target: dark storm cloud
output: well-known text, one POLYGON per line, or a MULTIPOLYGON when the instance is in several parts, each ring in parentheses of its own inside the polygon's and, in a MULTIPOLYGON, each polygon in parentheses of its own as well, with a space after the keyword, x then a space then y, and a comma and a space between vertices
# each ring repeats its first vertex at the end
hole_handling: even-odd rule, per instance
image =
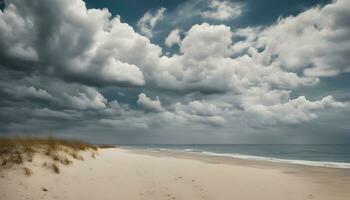
POLYGON ((7 0, 0 14, 0 130, 3 134, 16 133, 51 133, 69 136, 75 133, 80 137, 84 132, 88 138, 96 138, 98 134, 118 138, 125 142, 154 141, 194 141, 202 137, 201 142, 209 141, 220 142, 239 140, 246 143, 250 141, 265 142, 261 134, 279 143, 292 135, 293 130, 309 136, 309 130, 321 129, 319 134, 327 140, 328 127, 334 127, 339 138, 346 138, 345 133, 350 127, 341 124, 336 120, 347 121, 346 117, 349 112, 349 97, 345 94, 349 89, 335 85, 338 77, 347 77, 350 65, 347 59, 350 55, 349 32, 349 5, 347 1, 337 1, 327 5, 305 9, 292 16, 281 18, 272 24, 253 27, 244 26, 242 20, 251 7, 250 2, 218 1, 192 1, 171 7, 156 7, 145 11, 137 29, 122 21, 123 16, 112 15, 107 9, 87 9, 82 0, 7 0), (339 90, 332 93, 319 89, 322 83, 339 90), (178 30, 174 35, 169 34, 173 30, 178 30), (323 81, 329 76, 332 81, 323 81))

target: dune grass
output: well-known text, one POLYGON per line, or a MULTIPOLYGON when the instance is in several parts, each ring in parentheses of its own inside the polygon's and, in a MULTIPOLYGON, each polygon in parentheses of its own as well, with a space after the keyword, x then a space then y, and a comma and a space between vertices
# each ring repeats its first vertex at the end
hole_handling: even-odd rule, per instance
MULTIPOLYGON (((83 157, 79 153, 79 151, 91 150, 95 156, 96 146, 79 140, 69 140, 57 138, 47 137, 49 138, 42 138, 30 137, 28 138, 0 138, 0 169, 3 167, 8 167, 15 164, 22 164, 27 161, 28 162, 33 162, 33 155, 36 153, 40 153, 47 156, 51 158, 53 162, 52 167, 55 173, 60 173, 60 168, 59 170, 58 164, 68 165, 73 162, 65 156, 67 154, 74 158, 79 160, 83 160, 83 157), (62 155, 63 151, 64 155, 62 155)), ((29 168, 25 168, 25 174, 30 175, 32 173, 29 168)), ((46 166, 45 162, 42 166, 46 166)))
POLYGON ((116 146, 115 145, 105 144, 100 144, 96 146, 99 148, 115 148, 116 146))

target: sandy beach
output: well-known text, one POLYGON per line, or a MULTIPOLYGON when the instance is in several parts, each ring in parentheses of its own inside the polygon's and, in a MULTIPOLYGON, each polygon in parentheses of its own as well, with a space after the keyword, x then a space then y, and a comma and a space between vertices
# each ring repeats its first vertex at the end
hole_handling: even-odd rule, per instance
POLYGON ((60 173, 56 174, 49 170, 42 167, 42 158, 39 154, 34 156, 33 163, 26 162, 23 166, 19 165, 9 169, 0 170, 0 200, 37 200, 41 199, 76 200, 92 200, 96 199, 111 200, 119 199, 134 200, 197 200, 201 199, 224 200, 239 199, 300 200, 304 199, 345 200, 350 199, 350 169, 340 169, 281 164, 276 163, 244 160, 211 156, 204 156, 192 154, 168 152, 155 152, 114 148, 98 149, 98 155, 94 158, 86 154, 83 160, 74 161, 70 166, 60 166, 60 173), (26 176, 23 172, 24 165, 33 171, 32 176, 26 176))

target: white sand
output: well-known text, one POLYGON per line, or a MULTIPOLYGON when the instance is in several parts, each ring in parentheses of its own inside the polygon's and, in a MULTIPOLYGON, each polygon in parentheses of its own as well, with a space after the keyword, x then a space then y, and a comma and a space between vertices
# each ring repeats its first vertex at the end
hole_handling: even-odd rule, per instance
POLYGON ((251 199, 274 200, 330 199, 335 200, 339 199, 350 200, 350 177, 348 171, 344 170, 307 168, 286 165, 280 166, 273 164, 262 164, 250 162, 246 165, 237 161, 236 163, 224 162, 220 159, 214 158, 202 158, 194 156, 165 155, 160 153, 150 153, 131 151, 120 149, 101 149, 95 160, 86 154, 83 161, 74 160, 74 164, 67 166, 60 165, 61 170, 60 174, 53 173, 51 169, 46 169, 42 167, 43 158, 39 156, 34 157, 34 163, 25 163, 26 166, 32 169, 34 174, 28 177, 24 175, 23 166, 7 169, 0 171, 0 200, 38 200, 42 199, 89 200, 174 200, 192 200, 201 199, 224 200, 247 200, 251 199), (42 191, 44 187, 49 191, 42 191))

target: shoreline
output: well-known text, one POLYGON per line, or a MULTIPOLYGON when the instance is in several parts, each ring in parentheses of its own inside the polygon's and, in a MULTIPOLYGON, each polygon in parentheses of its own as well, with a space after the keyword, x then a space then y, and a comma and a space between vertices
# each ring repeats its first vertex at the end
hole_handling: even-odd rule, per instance
POLYGON ((164 152, 154 152, 142 150, 119 148, 99 149, 95 159, 85 154, 84 160, 78 160, 67 166, 61 166, 61 174, 55 174, 43 168, 40 162, 41 158, 39 155, 34 156, 33 162, 23 164, 33 170, 33 176, 24 176, 22 167, 18 167, 4 171, 0 171, 0 191, 3 195, 3 200, 42 199, 51 199, 66 200, 85 199, 89 200, 98 199, 161 200, 184 200, 189 199, 198 200, 263 199, 277 200, 284 199, 294 200, 313 199, 326 200, 330 199, 339 200, 347 200, 350 195, 350 170, 346 169, 306 166, 231 158, 217 156, 197 155, 186 153, 164 152))
MULTIPOLYGON (((326 191, 330 191, 333 193, 337 188, 344 189, 342 192, 349 191, 345 196, 349 199, 350 195, 350 169, 324 166, 316 166, 292 163, 285 163, 266 160, 256 160, 225 156, 209 154, 205 154, 196 152, 176 151, 171 150, 159 151, 140 149, 126 149, 126 150, 132 153, 141 154, 157 157, 166 157, 182 159, 195 160, 206 163, 216 165, 227 165, 235 167, 239 167, 255 169, 270 170, 275 170, 281 173, 290 175, 296 177, 301 180, 304 181, 316 183, 317 187, 321 188, 326 191)), ((331 199, 338 199, 334 193, 331 199)), ((313 199, 313 196, 308 198, 313 199)))
MULTIPOLYGON (((341 168, 321 166, 315 166, 299 164, 291 163, 286 163, 276 162, 265 160, 258 160, 230 157, 214 155, 210 155, 198 153, 177 151, 156 151, 141 149, 133 149, 123 148, 117 147, 123 149, 131 153, 141 154, 150 156, 159 157, 171 157, 181 159, 195 160, 203 162, 210 164, 223 164, 227 165, 247 167, 269 169, 273 168, 274 169, 294 169, 300 172, 306 171, 309 172, 338 172, 350 178, 350 169, 346 168, 341 168)), ((292 173, 289 170, 288 173, 292 173)))
POLYGON ((280 164, 285 164, 315 167, 319 167, 339 169, 350 169, 350 163, 344 162, 319 161, 306 160, 286 159, 270 157, 257 156, 253 155, 238 154, 228 153, 220 153, 210 152, 198 150, 164 149, 158 148, 160 149, 154 148, 143 148, 123 146, 115 146, 118 148, 134 151, 143 151, 152 153, 153 152, 165 153, 174 154, 181 154, 197 156, 208 156, 232 159, 236 159, 252 161, 263 162, 268 162, 280 164))

